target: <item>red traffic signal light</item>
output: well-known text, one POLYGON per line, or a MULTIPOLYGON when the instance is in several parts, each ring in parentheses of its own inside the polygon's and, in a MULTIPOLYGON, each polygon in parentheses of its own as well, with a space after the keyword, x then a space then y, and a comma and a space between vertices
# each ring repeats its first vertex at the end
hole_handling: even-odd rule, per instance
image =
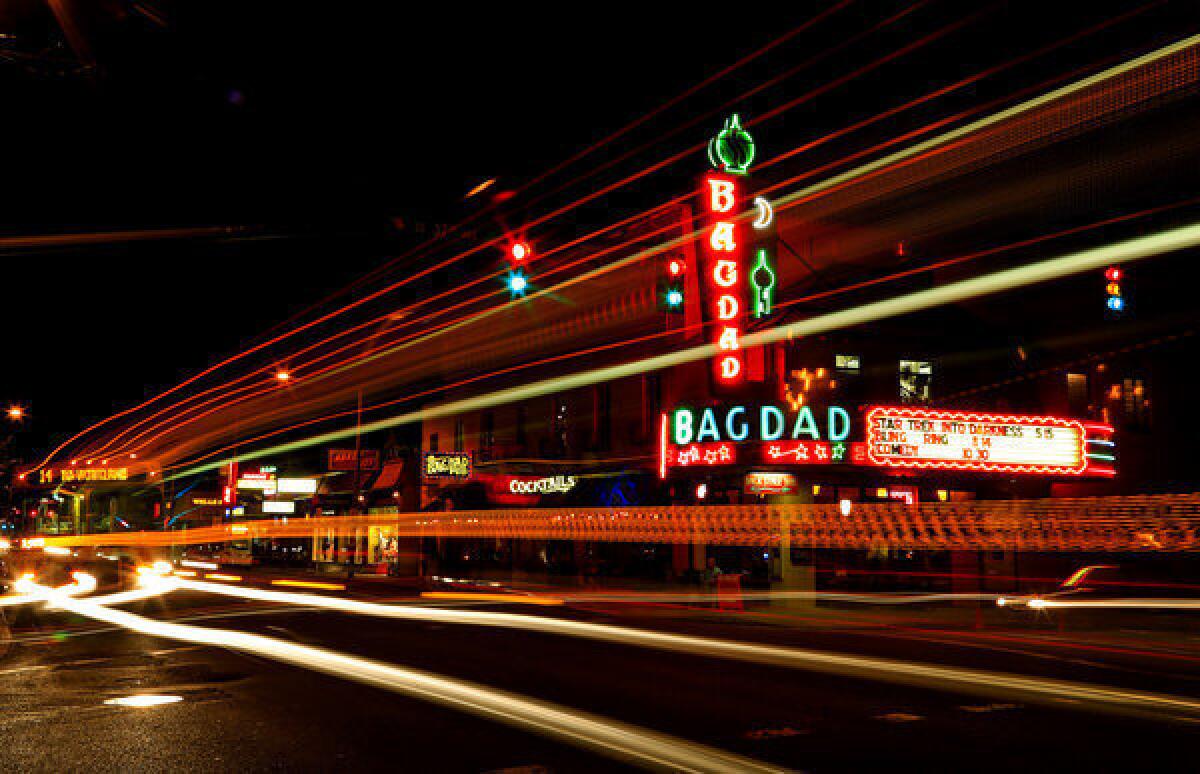
POLYGON ((512 260, 516 262, 522 261, 530 255, 531 251, 527 243, 519 241, 513 243, 510 247, 509 253, 512 260))
POLYGON ((669 261, 668 268, 669 274, 673 277, 677 277, 683 274, 686 268, 686 264, 680 259, 673 259, 669 261))
POLYGON ((1118 266, 1108 267, 1105 273, 1106 279, 1110 282, 1119 282, 1123 275, 1122 271, 1118 266))

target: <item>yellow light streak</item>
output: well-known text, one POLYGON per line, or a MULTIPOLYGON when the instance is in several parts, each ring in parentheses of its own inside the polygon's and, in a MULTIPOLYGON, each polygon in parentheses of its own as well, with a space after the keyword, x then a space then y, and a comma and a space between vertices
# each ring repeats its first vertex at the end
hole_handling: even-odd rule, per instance
POLYGON ((239 582, 243 580, 242 576, 219 573, 206 573, 205 578, 213 580, 232 582, 239 582))
POLYGON ((277 579, 271 581, 271 585, 277 586, 325 590, 345 591, 346 587, 344 584, 297 580, 277 579))
POLYGON ((494 602, 543 606, 559 606, 564 604, 563 600, 559 598, 530 595, 487 593, 436 591, 432 592, 423 592, 420 597, 434 599, 494 602))
MULTIPOLYGON (((584 747, 615 758, 657 769, 698 773, 779 772, 783 769, 707 746, 608 719, 461 680, 250 633, 163 622, 79 600, 45 587, 37 587, 36 593, 71 612, 152 636, 237 650, 419 698, 584 747)), ((171 583, 170 579, 159 579, 157 583, 171 583)))

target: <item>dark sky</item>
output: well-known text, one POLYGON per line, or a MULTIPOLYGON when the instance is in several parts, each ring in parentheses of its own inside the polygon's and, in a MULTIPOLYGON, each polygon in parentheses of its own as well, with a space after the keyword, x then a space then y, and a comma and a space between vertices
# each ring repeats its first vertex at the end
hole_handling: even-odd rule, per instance
MULTIPOLYGON (((0 400, 22 400, 32 411, 29 440, 38 446, 174 383, 405 249, 393 218, 453 221, 468 212, 461 196, 476 182, 495 175, 512 188, 796 26, 833 2, 709 7, 701 3, 503 4, 341 2, 317 4, 270 2, 63 2, 70 18, 56 20, 43 0, 19 0, 0 9, 0 86, 4 95, 4 163, 0 167, 0 257, 5 263, 0 310, 6 344, 0 362, 0 400), (66 247, 15 245, 11 238, 42 234, 214 225, 250 227, 243 238, 202 238, 66 247)), ((792 123, 795 136, 872 113, 901 93, 1005 57, 1142 3, 1100 3, 1048 15, 1044 3, 997 3, 995 15, 932 47, 907 70, 892 65, 856 91, 838 93, 792 123)), ((968 13, 962 3, 856 2, 830 24, 723 83, 684 110, 711 106, 906 7, 919 6, 905 22, 827 62, 802 81, 763 95, 751 110, 831 80, 875 56, 895 50, 968 13)), ((1124 38, 1097 41, 1109 51, 1136 50, 1177 34, 1160 14, 1124 38)), ((709 130, 701 127, 679 140, 690 143, 709 130)), ((1095 52, 1075 51, 1079 61, 1092 61, 1095 52)), ((1066 70, 1070 58, 1043 65, 1066 70)))

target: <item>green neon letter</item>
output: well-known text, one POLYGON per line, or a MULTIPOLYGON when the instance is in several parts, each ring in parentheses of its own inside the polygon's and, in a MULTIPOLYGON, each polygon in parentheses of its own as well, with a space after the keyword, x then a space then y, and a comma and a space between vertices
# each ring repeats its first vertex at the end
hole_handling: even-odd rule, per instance
POLYGON ((777 440, 782 437, 784 429, 784 414, 779 408, 769 405, 763 405, 760 411, 760 436, 762 441, 770 441, 777 440))
POLYGON ((828 409, 828 435, 830 441, 843 441, 849 436, 850 430, 850 418, 848 412, 843 408, 836 406, 830 406, 828 409))
POLYGON ((694 417, 692 413, 689 409, 681 408, 675 411, 673 415, 673 439, 676 444, 683 445, 691 442, 692 438, 694 417))
POLYGON ((738 426, 740 430, 734 430, 734 419, 736 415, 745 415, 745 408, 742 406, 735 406, 729 410, 726 419, 726 428, 729 439, 733 441, 742 441, 746 439, 749 433, 748 423, 743 418, 738 426))
POLYGON ((806 405, 801 408, 797 416, 792 433, 792 439, 797 440, 801 434, 807 434, 811 440, 820 440, 820 434, 810 407, 806 405))

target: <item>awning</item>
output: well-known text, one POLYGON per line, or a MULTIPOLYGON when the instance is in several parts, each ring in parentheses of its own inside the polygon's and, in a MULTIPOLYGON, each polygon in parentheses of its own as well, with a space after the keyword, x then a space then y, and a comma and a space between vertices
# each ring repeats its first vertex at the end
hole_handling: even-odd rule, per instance
POLYGON ((374 471, 360 471, 356 479, 354 472, 326 474, 322 479, 318 489, 318 495, 331 495, 353 493, 357 491, 367 491, 371 489, 370 482, 375 475, 374 471))
POLYGON ((404 466, 404 460, 395 460, 385 463, 371 490, 394 489, 399 482, 404 466))

